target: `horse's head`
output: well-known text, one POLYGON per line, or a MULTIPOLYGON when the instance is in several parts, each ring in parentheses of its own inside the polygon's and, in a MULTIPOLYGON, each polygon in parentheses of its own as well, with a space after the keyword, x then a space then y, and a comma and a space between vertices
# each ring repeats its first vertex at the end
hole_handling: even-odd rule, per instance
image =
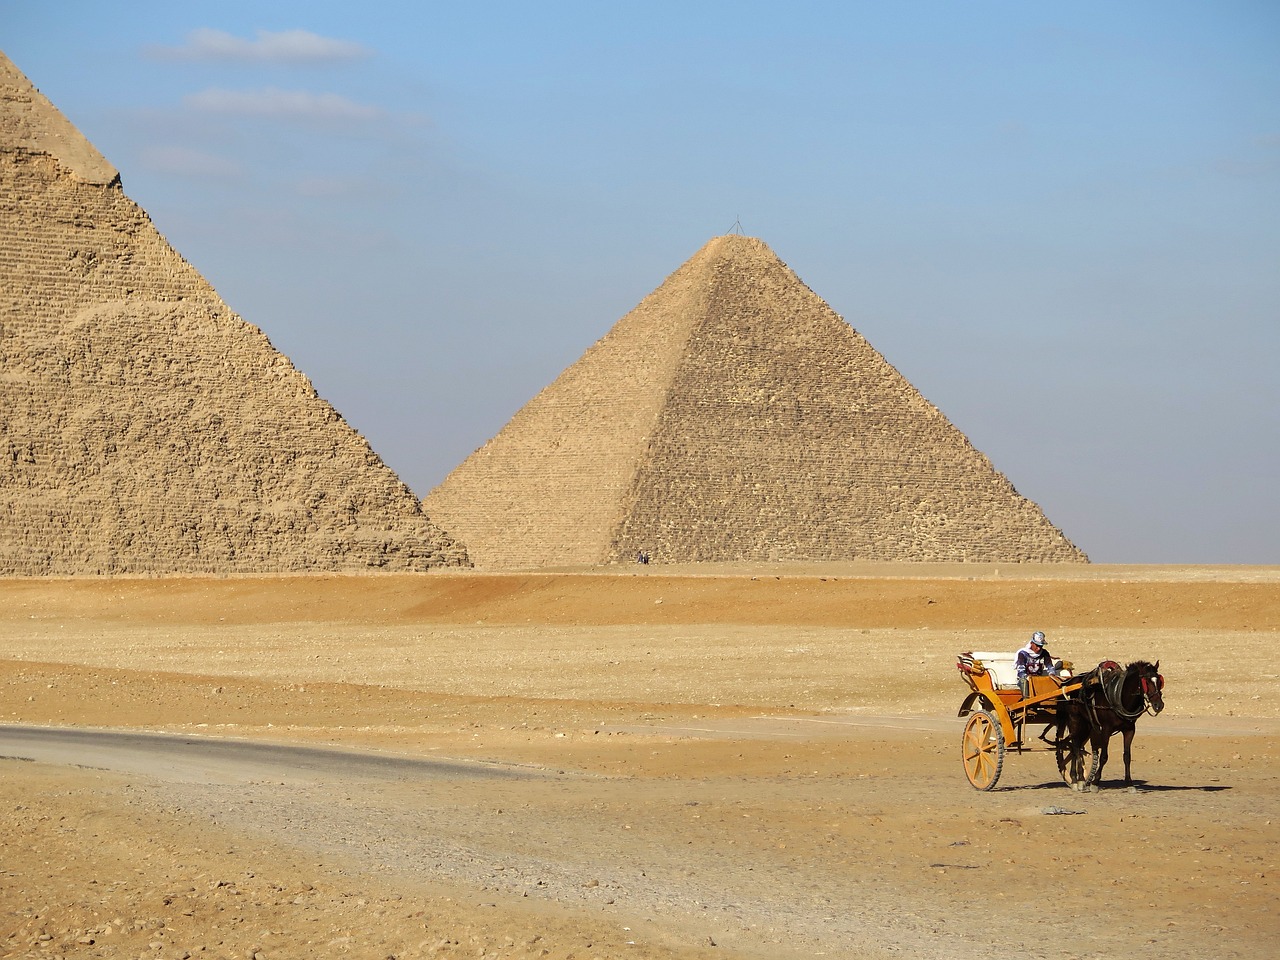
POLYGON ((1147 708, 1153 715, 1160 713, 1164 707, 1162 693, 1164 680, 1159 671, 1159 660, 1154 665, 1141 660, 1132 665, 1138 677, 1141 691, 1147 708))

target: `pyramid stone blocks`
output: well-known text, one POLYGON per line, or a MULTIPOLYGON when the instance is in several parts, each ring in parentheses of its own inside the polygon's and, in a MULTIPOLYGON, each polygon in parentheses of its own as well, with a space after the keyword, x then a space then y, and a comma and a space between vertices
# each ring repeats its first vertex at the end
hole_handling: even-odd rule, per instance
POLYGON ((379 569, 422 570, 467 562, 465 550, 425 517, 415 497, 264 335, 230 311, 204 279, 166 243, 142 210, 123 193, 117 172, 0 53, 0 574, 228 573, 379 569))
POLYGON ((455 470, 425 501, 428 511, 467 542, 472 559, 480 566, 543 566, 629 562, 642 553, 665 562, 830 560, 1085 561, 1085 556, 874 349, 757 239, 727 235, 711 241, 519 413, 500 433, 455 470))

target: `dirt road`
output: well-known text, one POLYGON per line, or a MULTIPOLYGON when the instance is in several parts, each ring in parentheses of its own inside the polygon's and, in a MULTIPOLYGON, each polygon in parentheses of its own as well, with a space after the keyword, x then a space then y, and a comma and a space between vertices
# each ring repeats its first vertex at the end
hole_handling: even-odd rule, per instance
POLYGON ((712 576, 486 576, 144 581, 17 581, 0 584, 0 722, 168 730, 168 743, 273 742, 370 750, 389 767, 279 759, 236 769, 163 762, 153 744, 142 767, 88 754, 20 760, 24 750, 0 733, 0 806, 8 826, 0 845, 0 956, 292 956, 731 957, 1041 956, 1264 957, 1280 928, 1275 878, 1280 849, 1277 675, 1246 668, 1238 653, 1273 646, 1280 605, 1280 571, 1089 567, 1082 571, 911 570, 721 571, 712 576), (1045 628, 1058 655, 1162 658, 1169 710, 1140 722, 1134 761, 1139 790, 1067 791, 1046 752, 1012 757, 996 793, 973 792, 959 770, 956 651, 1017 646, 1027 626, 1045 628))

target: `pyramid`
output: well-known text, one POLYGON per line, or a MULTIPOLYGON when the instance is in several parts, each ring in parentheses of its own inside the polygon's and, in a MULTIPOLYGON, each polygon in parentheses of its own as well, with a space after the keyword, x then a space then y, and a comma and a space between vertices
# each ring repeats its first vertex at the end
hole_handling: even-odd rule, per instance
POLYGON ((303 571, 418 570, 467 562, 465 550, 428 519, 415 496, 260 331, 230 311, 206 281, 168 245, 141 209, 123 193, 117 171, 0 53, 0 575, 216 573, 303 571))
POLYGON ((714 238, 514 416, 498 434, 455 469, 423 502, 428 512, 467 544, 471 560, 480 567, 539 567, 633 562, 642 552, 658 562, 885 560, 902 561, 1088 561, 1085 556, 874 349, 758 239, 733 235, 714 238))

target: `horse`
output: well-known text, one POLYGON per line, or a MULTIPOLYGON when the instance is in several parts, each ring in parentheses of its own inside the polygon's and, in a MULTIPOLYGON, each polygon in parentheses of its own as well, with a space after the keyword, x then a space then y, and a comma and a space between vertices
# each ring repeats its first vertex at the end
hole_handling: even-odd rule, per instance
POLYGON ((1074 788, 1100 782, 1108 757, 1108 742, 1117 733, 1123 734, 1123 753, 1126 785, 1132 785, 1131 764, 1131 746, 1138 718, 1145 713, 1156 715, 1164 709, 1162 693, 1164 681, 1159 671, 1159 662, 1136 661, 1123 668, 1113 661, 1105 661, 1096 668, 1074 678, 1084 686, 1072 696, 1066 697, 1060 709, 1057 735, 1059 770, 1074 788), (1089 770, 1084 769, 1086 740, 1091 747, 1095 765, 1089 770))

